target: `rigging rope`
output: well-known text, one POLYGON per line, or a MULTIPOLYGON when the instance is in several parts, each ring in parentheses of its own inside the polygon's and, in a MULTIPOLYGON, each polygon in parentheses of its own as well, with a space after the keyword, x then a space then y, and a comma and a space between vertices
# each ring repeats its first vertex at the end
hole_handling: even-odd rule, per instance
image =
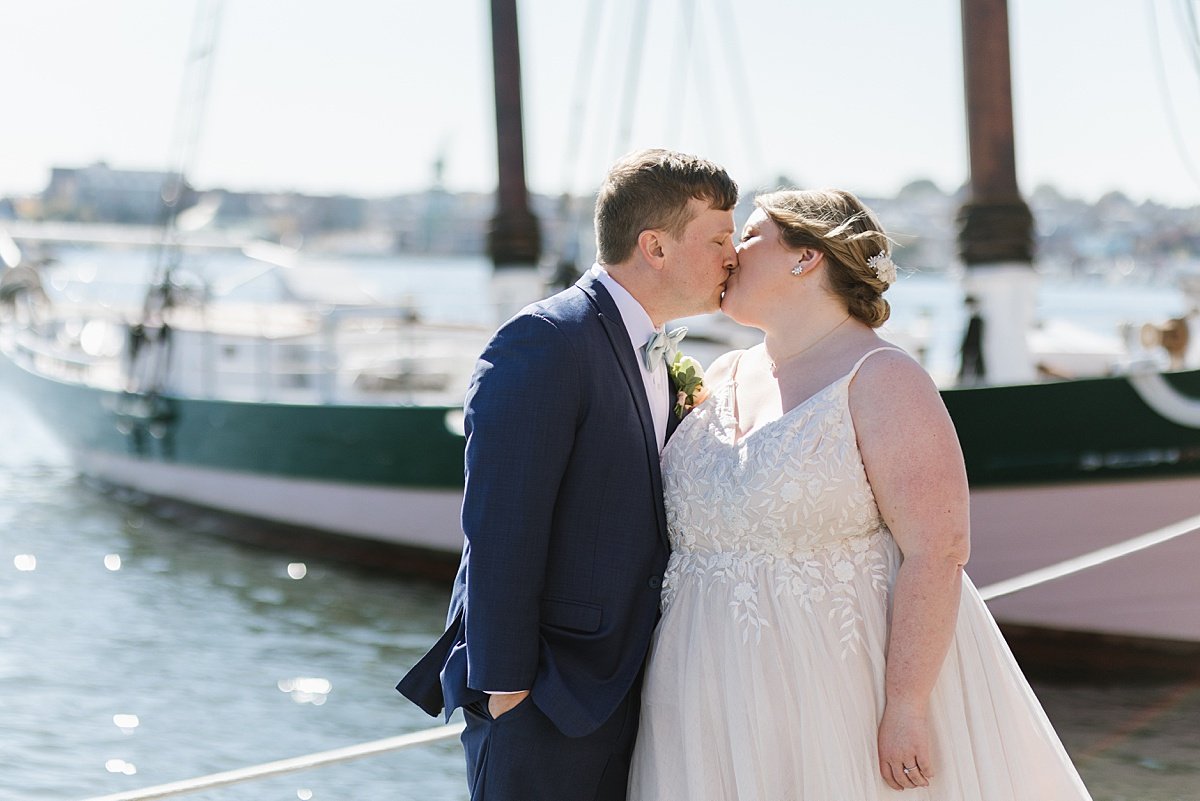
POLYGON ((1200 172, 1190 157, 1186 141, 1181 132, 1170 90, 1159 31, 1159 24, 1154 0, 1148 0, 1147 6, 1152 44, 1152 50, 1155 54, 1156 76, 1162 99, 1167 122, 1178 157, 1192 179, 1200 188, 1200 172))
POLYGON ((629 54, 626 71, 624 88, 617 139, 617 154, 621 155, 629 150, 632 131, 632 122, 640 80, 639 74, 646 33, 650 25, 644 24, 643 17, 649 13, 650 0, 646 0, 645 4, 639 9, 635 4, 629 54))
POLYGON ((580 155, 587 116, 586 98, 591 84, 601 21, 602 0, 591 0, 586 11, 581 37, 580 52, 574 83, 562 173, 564 195, 571 196, 575 192, 580 165, 580 155))
POLYGON ((161 222, 162 234, 155 252, 154 272, 144 296, 140 322, 130 329, 130 356, 136 356, 136 351, 148 345, 154 348, 148 352, 149 370, 138 370, 136 358, 128 361, 128 383, 134 392, 154 394, 163 390, 170 369, 171 340, 163 314, 174 304, 172 284, 174 275, 183 257, 178 235, 177 223, 187 176, 196 161, 206 111, 217 40, 224 0, 199 0, 196 6, 170 151, 168 168, 161 191, 162 209, 161 222))
POLYGON ((686 111, 686 101, 689 83, 689 63, 692 54, 696 16, 695 0, 680 0, 680 13, 683 19, 683 24, 679 26, 675 75, 676 81, 674 90, 665 106, 668 110, 666 125, 666 142, 678 142, 679 130, 683 116, 686 111))
POLYGON ((758 134, 759 129, 758 120, 753 103, 749 76, 746 70, 746 59, 742 56, 741 37, 731 0, 715 0, 721 19, 721 25, 731 46, 720 49, 726 52, 730 67, 728 73, 732 85, 731 90, 735 102, 739 107, 736 126, 744 140, 743 142, 754 180, 767 180, 763 151, 758 134))
POLYGON ((1185 36, 1185 43, 1188 47, 1189 54, 1194 62, 1198 75, 1200 75, 1200 31, 1198 27, 1195 9, 1191 0, 1180 0, 1176 6, 1176 12, 1180 19, 1180 25, 1190 37, 1185 36))

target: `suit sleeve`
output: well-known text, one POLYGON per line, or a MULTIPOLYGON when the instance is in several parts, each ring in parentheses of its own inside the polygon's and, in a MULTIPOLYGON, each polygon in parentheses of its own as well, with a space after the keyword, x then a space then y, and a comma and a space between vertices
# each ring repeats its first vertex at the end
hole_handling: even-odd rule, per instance
POLYGON ((462 522, 468 547, 466 637, 469 688, 486 691, 530 690, 537 670, 540 636, 539 603, 542 592, 553 514, 562 477, 572 450, 581 401, 580 368, 568 337, 547 318, 526 314, 513 319, 497 333, 478 362, 466 400, 466 474, 462 522))

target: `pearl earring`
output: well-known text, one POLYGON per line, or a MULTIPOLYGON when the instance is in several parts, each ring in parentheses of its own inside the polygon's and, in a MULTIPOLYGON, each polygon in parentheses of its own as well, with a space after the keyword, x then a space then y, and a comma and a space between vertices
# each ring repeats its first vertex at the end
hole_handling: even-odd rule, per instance
POLYGON ((798 263, 797 265, 792 268, 791 273, 792 275, 799 276, 803 273, 803 267, 802 263, 798 263))

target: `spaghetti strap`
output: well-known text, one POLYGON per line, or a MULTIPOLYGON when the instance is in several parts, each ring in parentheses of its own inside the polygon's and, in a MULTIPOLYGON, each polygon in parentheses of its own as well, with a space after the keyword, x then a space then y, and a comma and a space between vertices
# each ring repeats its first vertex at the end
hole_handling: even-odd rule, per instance
POLYGON ((852 381, 863 364, 870 356, 883 351, 894 351, 902 353, 906 353, 903 349, 893 346, 883 346, 872 350, 863 355, 856 363, 848 374, 847 378, 852 381))
POLYGON ((744 349, 737 352, 732 365, 728 382, 732 384, 736 385, 737 381, 737 372, 741 359, 745 354, 748 351, 744 349))
POLYGON ((730 412, 734 422, 734 437, 738 437, 739 424, 738 421, 739 410, 737 394, 737 372, 741 359, 747 351, 742 349, 737 354, 731 367, 730 375, 727 381, 728 389, 730 412))

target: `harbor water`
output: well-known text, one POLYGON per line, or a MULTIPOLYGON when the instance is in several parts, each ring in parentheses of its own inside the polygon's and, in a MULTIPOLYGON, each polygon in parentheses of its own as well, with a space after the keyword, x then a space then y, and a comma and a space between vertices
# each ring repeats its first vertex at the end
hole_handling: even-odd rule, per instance
MULTIPOLYGON (((364 742, 439 724, 396 695, 393 685, 441 631, 449 591, 443 584, 404 579, 287 552, 252 548, 225 538, 219 522, 164 519, 126 499, 99 492, 77 476, 51 430, 0 383, 0 800, 71 801, 364 742)), ((1200 682, 1105 685, 1058 685, 1035 680, 1036 690, 1097 801, 1200 801, 1200 682)), ((211 801, 435 801, 467 798, 461 748, 452 740, 317 770, 186 796, 211 801)), ((1044 291, 1042 303, 1099 332, 1124 313, 1137 322, 1181 312, 1169 288, 1064 287, 1044 291)), ((476 260, 451 260, 435 268, 390 261, 358 266, 379 293, 392 298, 410 297, 432 314, 486 277, 486 265, 476 260)), ((914 318, 922 306, 930 311, 936 333, 930 358, 951 360, 961 294, 952 283, 935 276, 902 281, 894 300, 898 322, 914 318)), ((81 280, 66 278, 56 290, 69 293, 81 280)))

